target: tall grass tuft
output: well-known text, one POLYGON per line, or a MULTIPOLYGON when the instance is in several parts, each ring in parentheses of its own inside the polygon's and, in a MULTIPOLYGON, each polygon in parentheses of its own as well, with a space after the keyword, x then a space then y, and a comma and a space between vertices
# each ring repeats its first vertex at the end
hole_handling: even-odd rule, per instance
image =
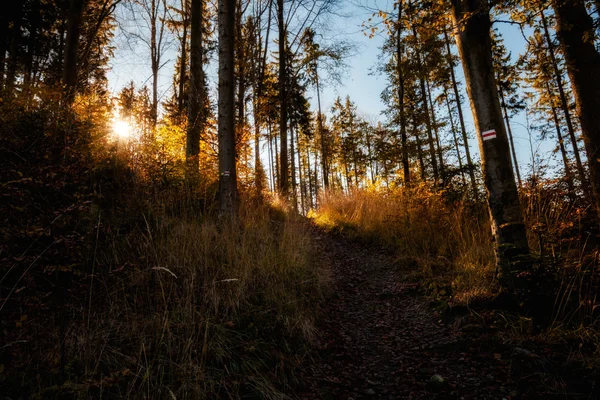
POLYGON ((399 188, 384 192, 368 190, 355 191, 351 194, 329 193, 322 197, 320 211, 310 213, 316 224, 330 230, 336 230, 355 238, 378 243, 394 250, 399 254, 401 263, 410 263, 420 273, 431 279, 433 285, 450 282, 451 288, 440 288, 453 295, 457 301, 466 302, 475 297, 486 295, 494 291, 494 256, 487 216, 465 202, 460 201, 449 204, 444 198, 443 192, 432 190, 424 184, 413 188, 399 188))
POLYGON ((196 197, 175 189, 143 197, 132 187, 132 193, 113 211, 90 208, 96 221, 89 270, 65 305, 54 322, 30 313, 28 328, 36 338, 35 348, 15 343, 16 363, 24 367, 11 372, 4 383, 14 391, 43 397, 70 396, 85 398, 157 398, 188 399, 245 397, 283 399, 297 385, 296 378, 315 334, 314 320, 327 280, 326 273, 315 257, 306 223, 281 211, 249 199, 243 199, 237 219, 220 218, 193 205, 196 197), (41 368, 47 372, 45 376, 36 375, 41 368))

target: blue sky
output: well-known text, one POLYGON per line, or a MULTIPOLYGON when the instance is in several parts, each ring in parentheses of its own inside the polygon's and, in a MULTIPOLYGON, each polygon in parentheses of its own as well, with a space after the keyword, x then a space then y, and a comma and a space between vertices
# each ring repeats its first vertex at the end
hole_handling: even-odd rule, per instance
MULTIPOLYGON (((370 39, 362 33, 361 24, 371 16, 371 12, 347 2, 341 2, 345 5, 338 13, 342 15, 328 17, 325 26, 328 31, 324 33, 325 37, 353 41, 358 49, 348 62, 349 68, 343 76, 342 84, 337 86, 327 85, 322 90, 322 103, 324 111, 329 109, 338 95, 344 97, 348 95, 357 104, 359 112, 363 113, 374 119, 384 120, 381 112, 385 107, 379 96, 386 86, 386 78, 371 71, 382 55, 380 49, 384 39, 380 35, 370 39)), ((114 44, 116 48, 109 72, 110 89, 115 94, 132 79, 139 86, 151 83, 151 74, 149 66, 148 51, 142 44, 130 41, 121 33, 117 32, 114 44)), ((531 143, 526 127, 527 120, 523 112, 511 120, 521 174, 525 176, 531 163, 531 149, 539 149, 543 158, 556 157, 551 154, 554 145, 552 141, 538 142, 534 137, 531 143)), ((170 96, 174 65, 177 55, 177 44, 175 40, 166 51, 163 60, 165 64, 160 72, 160 95, 163 100, 170 96)), ((518 28, 514 25, 503 23, 496 24, 515 60, 524 51, 526 42, 518 28)), ((473 155, 478 158, 479 151, 469 104, 466 100, 463 105, 465 113, 467 128, 470 134, 470 145, 473 155)), ((208 71, 211 89, 217 88, 214 61, 208 71)), ((390 2, 386 0, 372 0, 384 9, 390 2)), ((316 97, 314 92, 309 92, 313 106, 316 110, 316 97)), ((456 70, 458 79, 463 80, 462 68, 456 70)), ((276 36, 275 28, 270 37, 276 36)), ((126 30, 132 27, 122 24, 126 30)))

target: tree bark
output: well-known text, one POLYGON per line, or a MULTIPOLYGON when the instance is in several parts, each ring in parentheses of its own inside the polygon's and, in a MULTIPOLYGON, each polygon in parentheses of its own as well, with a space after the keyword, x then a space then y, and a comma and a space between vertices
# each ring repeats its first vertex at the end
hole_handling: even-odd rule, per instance
POLYGON ((1 13, 0 16, 0 93, 4 88, 4 78, 6 62, 6 52, 8 48, 9 40, 10 37, 9 32, 9 13, 1 13))
MULTIPOLYGON (((434 178, 434 186, 437 186, 439 182, 439 174, 435 148, 432 130, 431 117, 429 112, 429 108, 424 73, 423 74, 424 67, 421 59, 420 50, 415 51, 418 71, 418 76, 421 92, 421 99, 423 106, 423 110, 425 117, 426 128, 428 137, 428 144, 434 178)), ((413 35, 416 42, 418 43, 418 37, 415 25, 413 23, 413 35)))
POLYGON ((416 117, 416 111, 413 103, 411 108, 412 120, 413 135, 415 136, 416 140, 417 150, 417 154, 420 167, 420 171, 421 179, 424 183, 426 181, 425 166, 423 155, 421 139, 420 139, 416 117))
POLYGON ((554 0, 553 5, 556 15, 557 33, 565 59, 575 99, 590 170, 592 189, 598 211, 600 212, 600 116, 598 112, 600 108, 600 55, 594 46, 593 38, 594 34, 593 21, 587 13, 583 0, 554 0))
MULTIPOLYGON (((184 108, 185 84, 187 77, 187 48, 188 26, 189 24, 193 24, 193 4, 192 7, 192 20, 190 20, 188 24, 188 17, 187 0, 183 0, 182 3, 183 27, 181 46, 181 55, 180 62, 179 83, 178 110, 178 114, 182 115, 184 108)), ((202 46, 202 25, 199 26, 200 32, 195 34, 200 37, 200 46, 202 46)), ((195 2, 199 2, 201 7, 203 7, 201 0, 192 0, 192 4, 195 2)), ((202 24, 202 17, 200 17, 200 24, 202 24)), ((199 13, 202 14, 202 9, 199 13)), ((190 53, 193 51, 190 48, 190 53)), ((202 57, 200 60, 202 64, 202 57)))
POLYGON ((219 56, 219 81, 218 88, 219 92, 218 107, 218 130, 219 152, 219 191, 220 209, 222 214, 235 215, 237 207, 237 189, 235 135, 235 113, 234 50, 235 40, 234 33, 235 11, 235 0, 219 0, 218 5, 219 56))
POLYGON ((452 15, 457 28, 455 34, 465 73, 465 78, 480 148, 484 181, 487 194, 496 254, 499 277, 504 286, 513 287, 513 272, 514 264, 525 259, 529 252, 525 227, 510 157, 509 144, 503 120, 494 73, 490 32, 491 24, 488 0, 452 0, 452 15), (495 129, 496 138, 483 141, 482 133, 495 129))
POLYGON ((466 185, 466 181, 463 168, 462 157, 460 152, 460 148, 457 135, 456 127, 454 121, 446 87, 444 87, 445 102, 446 102, 448 112, 448 116, 455 146, 462 181, 463 185, 466 185))
POLYGON ((509 143, 515 170, 518 182, 519 188, 522 188, 522 182, 514 143, 512 131, 509 118, 506 104, 504 94, 501 88, 499 86, 499 93, 501 101, 501 105, 503 112, 507 130, 509 141, 509 143))
POLYGON ((82 17, 86 4, 86 0, 71 0, 70 3, 67 22, 67 36, 65 44, 63 74, 63 83, 65 87, 65 99, 68 104, 73 102, 77 89, 78 83, 78 52, 82 17))
POLYGON ((322 118, 321 106, 320 91, 319 82, 318 67, 319 66, 315 65, 315 79, 317 95, 318 114, 317 115, 317 128, 319 133, 321 145, 321 158, 323 181, 325 190, 329 189, 329 176, 328 167, 327 160, 328 162, 327 147, 325 137, 323 129, 322 118))
POLYGON ((430 89, 429 80, 426 80, 426 85, 429 102, 431 113, 431 117, 436 144, 440 168, 440 174, 442 185, 444 185, 445 175, 445 168, 443 156, 443 152, 439 135, 439 131, 435 113, 435 109, 430 89))
MULTIPOLYGON (((255 185, 260 191, 262 182, 260 182, 260 178, 264 169, 261 162, 260 153, 260 134, 261 120, 262 116, 258 109, 263 90, 267 55, 269 39, 269 34, 271 29, 272 1, 269 0, 268 17, 264 51, 260 59, 259 72, 254 92, 254 104, 253 108, 254 114, 255 136, 255 185)), ((260 33, 260 22, 257 20, 258 27, 257 31, 258 55, 260 56, 262 49, 262 43, 260 33)))
POLYGON ((291 177, 292 191, 292 200, 295 212, 298 212, 297 190, 296 179, 295 151, 294 134, 294 125, 293 120, 290 123, 290 151, 291 155, 290 160, 291 161, 290 166, 291 177))
POLYGON ((282 196, 287 197, 289 191, 288 172, 288 155, 287 121, 288 117, 287 102, 287 91, 286 40, 287 35, 285 26, 284 13, 284 0, 277 0, 277 13, 278 23, 279 45, 279 85, 280 107, 279 128, 280 126, 280 170, 279 189, 282 196))
MULTIPOLYGON (((556 131, 562 158, 563 160, 565 171, 565 176, 569 189, 569 193, 570 197, 574 197, 575 191, 572 176, 569 165, 567 153, 565 148, 559 121, 558 116, 556 109, 552 103, 551 105, 551 109, 554 123, 556 131)), ((546 82, 546 86, 550 99, 552 99, 552 92, 550 86, 548 82, 546 82)))
MULTIPOLYGON (((206 116, 204 110, 205 99, 203 61, 204 56, 203 51, 203 26, 204 20, 203 9, 204 7, 203 0, 192 0, 191 9, 190 58, 190 78, 188 106, 188 120, 186 140, 186 158, 188 162, 188 172, 197 171, 199 159, 201 136, 204 128, 206 116)), ((182 54, 182 63, 185 58, 182 54)), ((180 79, 184 79, 181 75, 180 79)))
POLYGON ((446 45, 448 62, 450 71, 454 95, 456 103, 463 142, 471 184, 476 203, 479 201, 479 194, 474 172, 474 166, 472 161, 464 119, 461 100, 459 95, 458 86, 454 70, 454 62, 452 59, 452 55, 450 45, 450 40, 448 36, 447 30, 444 30, 444 34, 446 45))
POLYGON ((565 117, 565 121, 568 129, 569 137, 572 143, 578 173, 581 184, 585 191, 587 192, 587 181, 584 168, 581 159, 576 136, 571 117, 571 113, 568 100, 564 89, 564 85, 561 72, 556 59, 554 46, 549 33, 547 22, 544 12, 541 12, 541 17, 548 50, 551 60, 559 93, 559 97, 561 102, 561 107, 565 117))
POLYGON ((402 22, 401 22, 403 7, 403 1, 401 0, 398 7, 397 36, 396 50, 398 83, 398 101, 401 144, 402 146, 402 163, 404 183, 406 185, 410 185, 410 170, 407 144, 406 121, 406 117, 404 107, 405 94, 404 81, 404 72, 402 66, 403 49, 401 36, 402 30, 402 22))

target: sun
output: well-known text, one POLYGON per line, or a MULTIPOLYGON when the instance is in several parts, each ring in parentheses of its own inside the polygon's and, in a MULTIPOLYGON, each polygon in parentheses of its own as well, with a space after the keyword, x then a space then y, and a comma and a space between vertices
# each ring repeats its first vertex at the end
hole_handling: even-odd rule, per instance
POLYGON ((112 128, 115 135, 120 139, 126 140, 131 138, 133 131, 132 127, 130 123, 124 120, 119 117, 115 117, 112 124, 112 128))

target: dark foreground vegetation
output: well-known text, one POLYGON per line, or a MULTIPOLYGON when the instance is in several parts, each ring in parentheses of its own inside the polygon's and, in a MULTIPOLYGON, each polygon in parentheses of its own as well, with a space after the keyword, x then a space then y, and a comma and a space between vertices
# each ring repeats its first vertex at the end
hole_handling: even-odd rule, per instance
POLYGON ((1 308, 2 312, 2 345, 0 351, 0 384, 2 398, 234 398, 238 396, 277 398, 298 384, 295 372, 303 363, 315 333, 314 322, 327 277, 312 248, 306 224, 285 210, 255 200, 249 192, 241 203, 238 219, 219 218, 214 209, 215 188, 201 184, 191 190, 175 179, 155 183, 145 178, 142 170, 132 170, 113 148, 95 149, 82 138, 88 129, 81 120, 55 122, 51 109, 29 113, 11 109, 11 118, 2 120, 1 162, 2 184, 1 308))
POLYGON ((196 399, 459 398, 599 398, 600 336, 600 118, 599 2, 590 0, 447 0, 397 0, 381 6, 366 0, 352 7, 369 12, 360 33, 381 40, 375 72, 384 84, 380 121, 363 114, 349 97, 321 105, 323 87, 336 82, 351 64, 354 43, 339 38, 334 21, 343 2, 330 0, 37 0, 3 3, 0 20, 0 397, 10 399, 91 398, 196 399), (125 42, 139 70, 111 95, 108 76, 119 77, 119 67, 110 62, 125 42), (518 27, 526 45, 515 58, 497 26, 502 23, 518 27), (164 83, 165 67, 173 54, 171 83, 164 83), (476 136, 478 154, 468 141, 476 136))

